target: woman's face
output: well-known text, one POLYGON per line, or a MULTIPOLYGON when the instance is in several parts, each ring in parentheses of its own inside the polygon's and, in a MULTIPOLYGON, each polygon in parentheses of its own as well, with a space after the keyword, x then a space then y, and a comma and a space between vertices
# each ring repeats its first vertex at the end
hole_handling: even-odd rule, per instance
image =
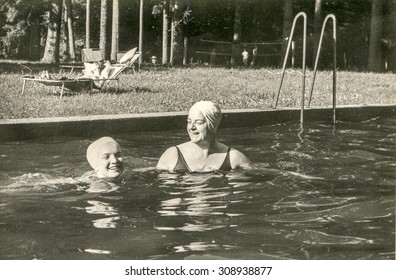
POLYGON ((114 179, 118 177, 123 173, 124 167, 123 160, 120 147, 117 143, 112 142, 108 142, 101 147, 98 152, 98 156, 95 170, 96 170, 98 177, 103 178, 114 179))
POLYGON ((192 108, 189 112, 187 123, 187 130, 190 138, 193 143, 196 143, 207 140, 209 135, 211 135, 211 134, 208 128, 208 125, 203 114, 198 110, 194 108, 192 108))

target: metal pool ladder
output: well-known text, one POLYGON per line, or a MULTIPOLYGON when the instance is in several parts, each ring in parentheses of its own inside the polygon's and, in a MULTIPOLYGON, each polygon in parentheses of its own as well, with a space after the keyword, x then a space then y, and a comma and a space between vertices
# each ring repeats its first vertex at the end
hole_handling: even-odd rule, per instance
POLYGON ((333 25, 333 74, 332 95, 333 99, 332 99, 333 121, 335 124, 336 120, 336 61, 336 17, 332 14, 328 14, 330 15, 327 15, 323 23, 322 27, 321 34, 318 46, 317 51, 315 62, 313 77, 311 85, 309 98, 308 107, 310 106, 314 84, 316 76, 317 68, 318 63, 320 54, 324 31, 326 24, 329 19, 332 19, 333 25))
MULTIPOLYGON (((301 100, 300 121, 300 125, 303 126, 304 113, 305 91, 306 64, 306 40, 307 18, 306 13, 300 11, 295 17, 293 21, 292 28, 290 34, 287 48, 283 64, 282 70, 282 74, 280 83, 275 101, 273 107, 276 108, 278 103, 280 93, 284 77, 288 56, 294 33, 295 26, 297 21, 299 17, 303 17, 303 45, 302 68, 302 85, 301 100)), ((327 21, 331 18, 333 21, 333 120, 335 124, 336 91, 336 18, 332 13, 326 16, 323 24, 317 53, 315 63, 313 78, 310 91, 309 102, 308 107, 310 106, 313 89, 317 70, 317 66, 320 54, 321 47, 324 31, 327 21)))

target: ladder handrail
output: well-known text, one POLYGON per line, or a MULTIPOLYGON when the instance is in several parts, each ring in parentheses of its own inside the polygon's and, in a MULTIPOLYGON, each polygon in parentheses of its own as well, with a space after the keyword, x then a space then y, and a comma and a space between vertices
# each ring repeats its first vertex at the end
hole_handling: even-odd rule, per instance
POLYGON ((306 37, 307 21, 307 17, 305 12, 299 12, 295 17, 293 21, 292 28, 290 33, 289 40, 286 52, 282 69, 282 75, 276 99, 274 104, 274 108, 276 108, 278 102, 281 89, 284 77, 286 65, 292 40, 294 33, 295 26, 298 18, 302 16, 303 18, 304 29, 303 36, 303 47, 302 70, 302 87, 301 104, 300 121, 302 126, 303 120, 304 103, 305 95, 305 86, 306 64, 306 37))
POLYGON ((334 14, 328 14, 323 22, 320 39, 318 45, 314 69, 313 77, 310 90, 308 105, 308 107, 310 107, 313 90, 316 76, 318 62, 319 60, 324 31, 326 24, 329 19, 332 19, 333 23, 333 91, 333 98, 332 102, 333 110, 333 120, 335 124, 336 118, 335 116, 336 112, 336 18, 334 14))

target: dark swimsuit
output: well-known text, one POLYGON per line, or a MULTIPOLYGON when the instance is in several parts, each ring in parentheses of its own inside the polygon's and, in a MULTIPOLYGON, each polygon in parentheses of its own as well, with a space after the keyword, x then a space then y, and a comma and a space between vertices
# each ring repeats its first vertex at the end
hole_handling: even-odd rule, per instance
MULTIPOLYGON (((177 146, 175 146, 177 150, 178 154, 178 159, 173 171, 178 172, 192 172, 192 171, 189 167, 185 159, 180 150, 177 146)), ((225 171, 229 171, 231 170, 230 153, 231 148, 229 147, 227 151, 226 157, 225 157, 224 161, 221 166, 218 170, 225 171)))

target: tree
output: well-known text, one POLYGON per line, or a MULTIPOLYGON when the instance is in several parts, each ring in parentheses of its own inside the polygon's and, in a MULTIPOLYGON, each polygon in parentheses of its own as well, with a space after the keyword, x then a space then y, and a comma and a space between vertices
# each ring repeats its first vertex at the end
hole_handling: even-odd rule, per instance
POLYGON ((284 59, 284 55, 285 55, 288 42, 290 34, 292 22, 293 20, 293 0, 284 0, 283 21, 282 42, 282 57, 281 61, 285 60, 284 59))
POLYGON ((381 16, 382 12, 383 2, 382 0, 372 0, 371 23, 370 32, 369 55, 369 62, 368 67, 369 71, 377 72, 381 72, 382 57, 381 59, 381 50, 382 28, 382 20, 381 16))
POLYGON ((188 24, 191 11, 190 10, 190 0, 186 0, 184 9, 182 21, 183 25, 183 37, 184 35, 183 44, 183 65, 187 65, 188 63, 188 57, 189 39, 189 33, 184 31, 187 28, 185 28, 188 24))
POLYGON ((113 0, 113 4, 112 21, 112 28, 111 47, 111 60, 116 61, 117 59, 118 46, 119 34, 119 0, 113 0))
MULTIPOLYGON (((146 52, 155 55, 162 56, 162 64, 169 63, 170 40, 172 40, 172 64, 186 63, 192 56, 197 61, 204 61, 209 58, 203 53, 209 53, 215 48, 217 53, 233 54, 233 64, 237 65, 241 57, 241 42, 254 43, 283 41, 286 47, 294 11, 306 11, 312 21, 308 21, 308 32, 314 33, 314 10, 321 11, 321 15, 333 13, 337 17, 338 33, 338 65, 351 69, 367 70, 369 66, 371 71, 381 71, 387 61, 387 69, 394 69, 395 45, 395 0, 349 0, 339 1, 307 0, 303 1, 285 0, 155 0, 149 0, 144 3, 144 24, 143 28, 146 52), (170 18, 169 4, 173 7, 177 6, 177 13, 173 14, 172 39, 169 38, 170 18), (191 14, 186 18, 184 6, 191 2, 191 14), (215 43, 216 41, 233 42, 235 50, 231 51, 231 44, 215 43)), ((46 14, 55 0, 0 0, 0 49, 2 57, 26 59, 41 59, 46 42, 48 17, 46 14)), ((72 15, 68 16, 74 21, 74 40, 70 38, 69 43, 75 42, 76 51, 81 47, 89 47, 98 45, 100 49, 106 49, 106 59, 110 58, 110 9, 111 2, 107 2, 107 9, 99 9, 106 0, 64 0, 72 3, 72 15), (106 21, 100 12, 108 11, 106 21), (107 21, 107 28, 100 25, 107 21), (106 39, 100 34, 106 32, 106 39)), ((139 14, 139 0, 119 0, 119 37, 116 49, 138 44, 139 14)), ((265 58, 265 62, 278 62, 270 55, 278 53, 278 45, 273 47, 259 44, 259 55, 265 58)), ((321 52, 321 60, 324 66, 330 64, 332 51, 329 44, 324 41, 321 52)), ((218 60, 219 63, 229 63, 228 59, 218 60)), ((295 34, 301 35, 300 24, 295 34)), ((60 32, 71 33, 65 27, 60 32)), ((317 27, 321 23, 317 15, 317 27)), ((295 52, 298 57, 301 52, 295 52)))
POLYGON ((234 66, 239 63, 241 52, 241 29, 242 31, 241 22, 241 5, 240 0, 234 0, 235 9, 234 26, 234 30, 233 41, 232 50, 231 65, 234 66))
POLYGON ((107 40, 107 15, 108 11, 107 6, 107 0, 101 0, 101 4, 100 11, 101 9, 100 18, 100 32, 99 49, 101 50, 104 57, 105 58, 107 58, 106 52, 107 40))
POLYGON ((33 60, 39 60, 40 58, 40 15, 36 13, 32 13, 29 19, 30 28, 29 29, 29 42, 30 42, 28 50, 29 50, 28 57, 33 60))
POLYGON ((48 15, 47 39, 46 40, 45 49, 43 57, 40 61, 47 63, 59 63, 59 55, 60 39, 62 7, 62 0, 54 0, 51 4, 52 8, 49 10, 48 15))
POLYGON ((162 11, 163 15, 162 30, 162 64, 165 65, 168 63, 168 38, 169 18, 169 4, 170 6, 169 0, 164 0, 163 3, 162 11))
POLYGON ((315 61, 317 50, 317 46, 319 41, 321 29, 322 15, 322 4, 321 0, 315 0, 315 6, 314 25, 313 45, 312 51, 312 61, 315 61))
POLYGON ((144 1, 142 0, 140 0, 139 11, 139 50, 141 53, 141 55, 139 57, 139 63, 142 63, 143 61, 143 25, 143 15, 144 1))
POLYGON ((65 0, 65 5, 66 9, 65 10, 67 25, 67 35, 68 46, 70 57, 70 58, 73 62, 76 58, 75 47, 74 31, 73 24, 73 14, 72 9, 71 0, 65 0))
POLYGON ((87 0, 86 5, 86 18, 85 27, 86 25, 85 34, 85 48, 90 48, 90 36, 91 38, 90 33, 91 35, 90 28, 90 17, 91 1, 89 0, 87 0))
POLYGON ((17 1, 0 1, 0 55, 11 58, 34 59, 38 60, 41 58, 40 49, 40 18, 44 11, 48 10, 48 6, 46 2, 38 2, 40 3, 24 0, 17 1))
POLYGON ((177 64, 181 63, 183 40, 182 21, 183 19, 182 14, 182 10, 181 0, 174 0, 173 5, 171 2, 171 35, 170 64, 172 65, 176 63, 177 64))

